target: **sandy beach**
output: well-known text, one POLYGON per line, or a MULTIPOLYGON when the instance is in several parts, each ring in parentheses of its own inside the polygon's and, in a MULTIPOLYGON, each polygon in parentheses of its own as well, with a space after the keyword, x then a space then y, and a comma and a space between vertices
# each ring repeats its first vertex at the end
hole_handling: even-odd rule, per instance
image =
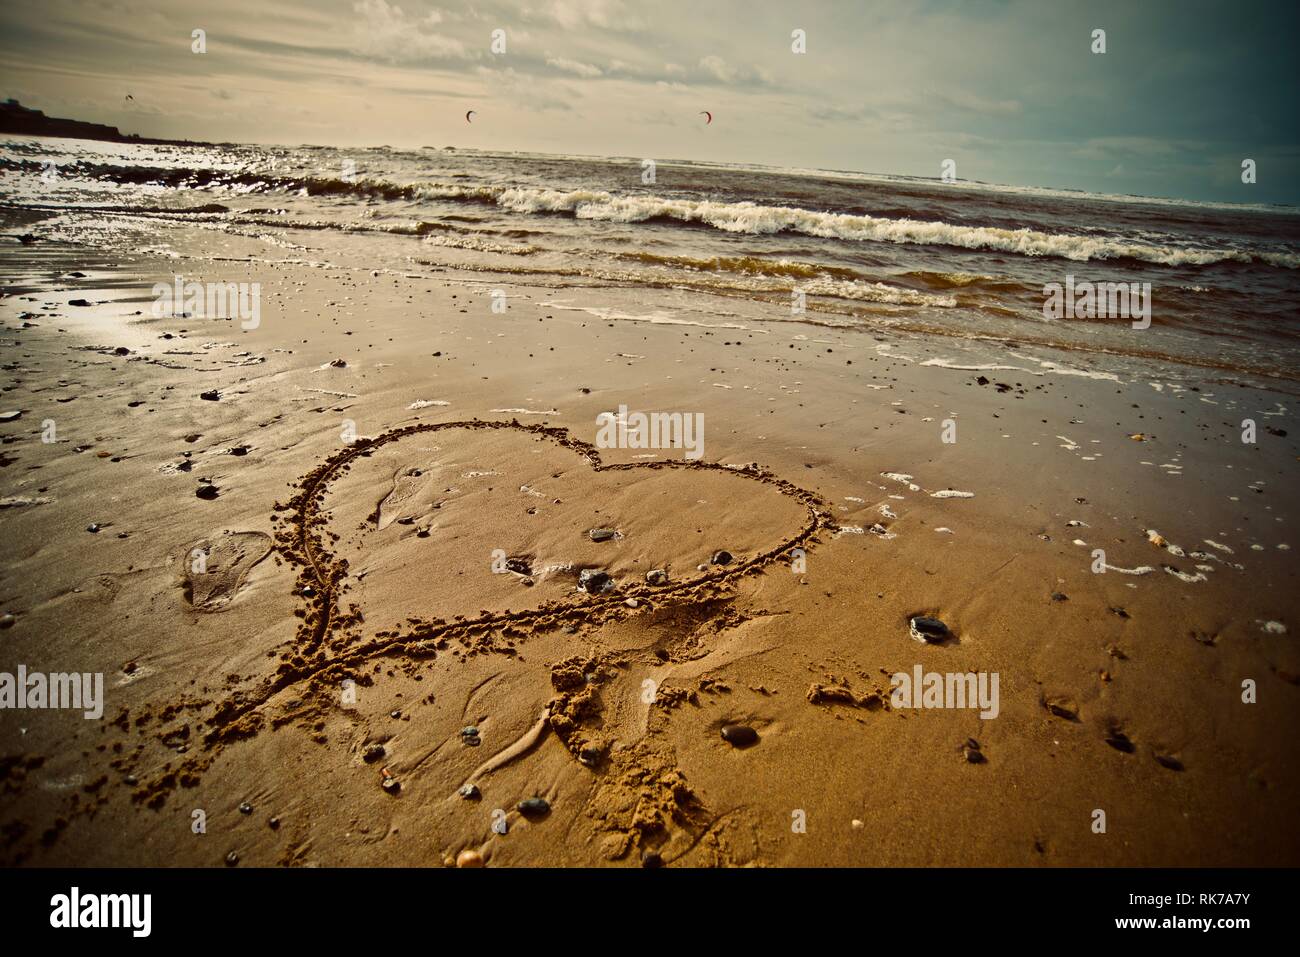
POLYGON ((450 866, 468 850, 489 866, 1294 865, 1300 859, 1294 729, 1298 705, 1294 385, 1143 360, 1117 374, 1088 354, 875 328, 831 328, 775 302, 563 280, 521 282, 438 264, 253 256, 257 239, 170 228, 171 255, 113 253, 55 240, 19 244, 30 223, 12 220, 0 247, 3 410, 0 488, 2 669, 104 674, 103 720, 67 710, 7 714, 1 725, 3 861, 27 865, 450 866), (151 286, 185 280, 260 284, 260 322, 151 314, 151 286), (700 416, 703 451, 597 447, 598 416, 619 408, 700 416), (997 716, 969 708, 896 706, 890 677, 922 672, 998 675, 997 716), (909 623, 920 615, 944 622, 942 641, 914 640, 909 623), (1258 422, 1258 441, 1240 441, 1245 418, 1258 422))

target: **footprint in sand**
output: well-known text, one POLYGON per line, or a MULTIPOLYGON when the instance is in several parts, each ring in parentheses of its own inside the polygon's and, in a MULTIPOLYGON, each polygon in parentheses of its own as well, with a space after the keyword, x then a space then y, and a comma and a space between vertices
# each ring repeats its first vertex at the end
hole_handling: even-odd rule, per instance
POLYGON ((392 490, 378 503, 376 523, 379 529, 384 529, 402 517, 404 506, 412 500, 427 483, 429 477, 423 468, 404 466, 394 474, 392 490))
POLYGON ((259 532, 224 532, 220 537, 200 541, 191 546, 183 557, 185 595, 196 610, 209 612, 220 611, 231 601, 250 569, 270 552, 272 541, 269 535, 259 532))

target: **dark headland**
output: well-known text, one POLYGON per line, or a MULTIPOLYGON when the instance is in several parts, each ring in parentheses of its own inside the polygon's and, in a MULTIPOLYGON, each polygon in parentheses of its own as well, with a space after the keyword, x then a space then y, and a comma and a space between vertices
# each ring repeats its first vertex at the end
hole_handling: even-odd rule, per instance
POLYGON ((148 138, 133 134, 123 134, 116 127, 83 121, 47 116, 43 111, 24 107, 15 99, 11 98, 0 104, 0 134, 12 134, 72 138, 126 143, 196 145, 194 141, 148 138))

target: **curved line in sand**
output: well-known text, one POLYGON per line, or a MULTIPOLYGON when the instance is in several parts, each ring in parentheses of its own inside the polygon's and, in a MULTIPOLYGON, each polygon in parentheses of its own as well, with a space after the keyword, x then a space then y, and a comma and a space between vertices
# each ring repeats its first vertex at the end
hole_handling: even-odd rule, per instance
POLYGON ((496 771, 528 753, 536 747, 543 739, 549 726, 549 708, 544 708, 538 720, 518 739, 474 770, 464 783, 468 784, 496 771))
POLYGON ((307 600, 309 613, 296 641, 298 666, 286 667, 238 704, 231 700, 218 708, 220 720, 204 738, 209 746, 223 739, 223 729, 269 702, 281 690, 335 671, 344 677, 359 664, 384 654, 406 653, 416 657, 429 655, 427 643, 448 637, 463 637, 486 632, 501 624, 537 622, 575 613, 589 619, 595 611, 617 616, 631 613, 623 603, 628 596, 670 600, 702 585, 728 583, 761 570, 787 554, 791 548, 815 545, 818 531, 838 528, 821 497, 754 465, 742 468, 694 460, 604 464, 597 447, 571 436, 567 429, 509 421, 476 419, 439 423, 413 423, 355 443, 331 456, 301 479, 298 492, 284 507, 294 516, 277 537, 276 548, 288 561, 303 567, 316 593, 307 600), (797 533, 753 558, 718 571, 665 586, 634 584, 608 596, 589 596, 581 603, 555 603, 524 611, 414 627, 409 632, 377 638, 335 657, 324 657, 321 652, 326 639, 336 624, 346 568, 341 568, 326 544, 323 499, 332 480, 356 459, 369 456, 376 449, 409 436, 448 429, 517 431, 542 436, 582 457, 594 472, 669 469, 720 471, 764 484, 800 502, 808 510, 808 519, 797 533))

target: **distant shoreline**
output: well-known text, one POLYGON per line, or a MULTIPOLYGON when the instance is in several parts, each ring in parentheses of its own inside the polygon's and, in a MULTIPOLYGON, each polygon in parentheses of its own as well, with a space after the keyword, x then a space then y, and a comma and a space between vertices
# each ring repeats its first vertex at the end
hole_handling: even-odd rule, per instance
POLYGON ((198 141, 165 139, 144 137, 135 134, 124 134, 116 127, 84 121, 46 116, 43 111, 24 107, 16 99, 10 99, 0 104, 0 134, 13 134, 43 136, 153 145, 207 146, 212 144, 198 141))

